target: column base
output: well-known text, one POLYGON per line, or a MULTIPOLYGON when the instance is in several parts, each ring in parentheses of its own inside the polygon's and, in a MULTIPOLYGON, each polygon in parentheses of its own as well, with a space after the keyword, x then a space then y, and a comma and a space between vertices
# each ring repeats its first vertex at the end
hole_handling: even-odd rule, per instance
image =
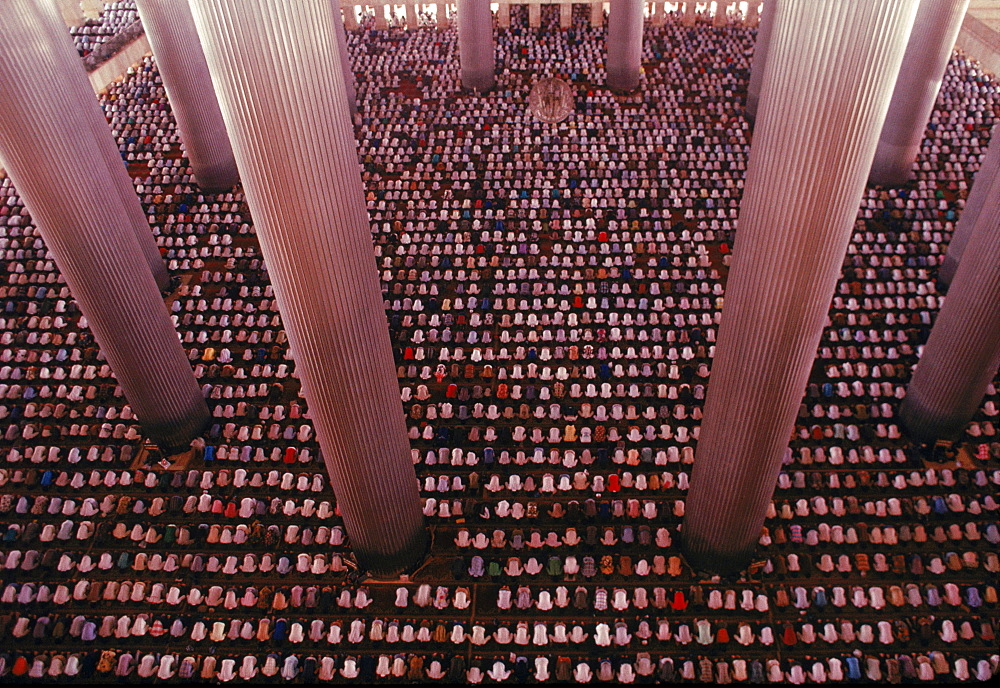
POLYGON ((139 422, 146 438, 155 443, 165 454, 173 454, 189 450, 191 441, 199 437, 212 422, 212 417, 204 400, 199 398, 200 404, 195 403, 183 418, 172 421, 162 421, 155 423, 146 423, 140 417, 139 422))
POLYGON ((959 418, 954 415, 943 417, 920 400, 919 396, 911 385, 907 390, 907 394, 899 408, 899 421, 907 436, 916 442, 924 444, 932 444, 940 440, 951 441, 959 440, 967 424, 971 418, 959 418))
POLYGON ((869 183, 885 186, 897 186, 905 184, 913 178, 912 166, 918 152, 910 147, 880 141, 873 162, 869 177, 869 183))
POLYGON ((367 552, 355 549, 354 553, 360 568, 373 578, 387 580, 397 579, 399 575, 412 572, 422 564, 429 551, 430 539, 429 533, 426 528, 421 528, 401 550, 389 554, 373 552, 367 552))
POLYGON ((495 86, 496 82, 495 74, 492 70, 484 71, 473 71, 463 71, 461 77, 462 85, 465 89, 482 93, 488 92, 495 86))
POLYGON ((696 570, 724 576, 732 576, 743 572, 752 562, 756 547, 734 551, 717 549, 693 537, 685 536, 682 530, 682 554, 689 565, 696 570))
POLYGON ((192 169, 194 177, 199 187, 203 192, 213 194, 229 192, 239 181, 239 175, 235 160, 231 160, 221 165, 204 166, 195 164, 192 160, 192 169))

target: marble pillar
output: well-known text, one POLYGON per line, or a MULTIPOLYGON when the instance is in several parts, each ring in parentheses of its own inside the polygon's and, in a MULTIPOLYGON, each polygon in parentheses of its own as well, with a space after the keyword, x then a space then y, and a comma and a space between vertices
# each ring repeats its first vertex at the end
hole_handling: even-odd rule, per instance
POLYGON ((541 4, 537 2, 532 2, 528 4, 529 12, 529 28, 541 28, 541 4))
POLYGON ((492 15, 490 8, 490 0, 458 0, 458 14, 457 18, 460 66, 462 86, 466 89, 482 92, 489 91, 495 84, 495 66, 492 15))
POLYGON ((760 21, 760 0, 749 0, 747 13, 744 19, 744 22, 746 26, 753 28, 758 26, 760 21))
POLYGON ((990 196, 991 188, 1000 183, 1000 123, 992 129, 989 147, 982 159, 964 208, 955 227, 946 257, 939 269, 937 280, 939 287, 948 288, 955 275, 956 271, 974 228, 984 210, 988 212, 997 212, 997 207, 987 208, 987 200, 990 196))
POLYGON ((812 367, 840 272, 916 9, 917 0, 822 0, 814 2, 778 2, 758 121, 751 151, 723 313, 682 529, 684 552, 694 568, 733 573, 747 565, 756 547, 812 367))
POLYGON ((499 28, 510 28, 510 5, 506 3, 501 3, 498 5, 497 18, 497 24, 499 28))
POLYGON ((438 29, 448 29, 450 26, 450 19, 448 15, 448 4, 439 2, 436 6, 436 23, 438 29))
POLYGON ((417 563, 426 551, 426 537, 374 255, 353 128, 351 124, 339 54, 331 49, 337 28, 327 0, 298 0, 293 3, 275 3, 270 0, 192 0, 192 9, 234 149, 243 184, 309 410, 347 533, 361 567, 378 576, 391 576, 417 563), (269 49, 273 45, 294 45, 295 51, 269 49), (288 137, 274 137, 273 131, 289 132, 288 137))
POLYGON ((55 8, 30 0, 4 0, 0 8, 0 159, 75 299, 91 331, 141 425, 144 435, 167 451, 184 450, 212 418, 140 247, 92 129, 79 121, 82 113, 73 80, 84 78, 78 61, 72 70, 59 56, 71 41, 55 8))
POLYGON ((938 440, 958 440, 978 409, 988 386, 1000 368, 1000 228, 1000 179, 994 176, 992 184, 984 185, 983 211, 977 214, 969 235, 964 255, 958 264, 948 292, 917 365, 900 409, 900 416, 908 435, 917 442, 932 443, 938 440))
POLYGON ((611 90, 619 92, 632 92, 640 85, 641 67, 644 1, 640 0, 611 0, 607 34, 607 85, 611 90))
POLYGON ((374 4, 374 18, 375 28, 383 30, 388 28, 389 25, 386 13, 386 4, 384 3, 374 4))
POLYGON ((197 183, 205 192, 216 193, 230 190, 238 180, 236 165, 187 0, 136 0, 136 5, 159 71, 188 158, 197 183))
POLYGON ((920 150, 921 143, 943 79, 945 70, 969 4, 969 0, 921 0, 908 47, 881 135, 870 175, 870 182, 883 185, 898 185, 906 182, 912 177, 912 167, 920 150))
POLYGON ((756 37, 747 94, 746 113, 747 118, 751 120, 756 116, 759 105, 764 74, 766 67, 775 14, 775 8, 778 0, 764 0, 756 37))

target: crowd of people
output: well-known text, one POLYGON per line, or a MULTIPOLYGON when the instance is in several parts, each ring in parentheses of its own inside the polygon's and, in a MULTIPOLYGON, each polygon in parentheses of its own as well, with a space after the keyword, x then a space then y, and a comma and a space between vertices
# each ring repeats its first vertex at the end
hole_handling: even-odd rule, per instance
POLYGON ((359 158, 412 452, 433 544, 427 561, 396 583, 367 579, 357 570, 327 477, 241 190, 203 196, 194 185, 154 61, 149 57, 101 99, 170 270, 182 284, 167 302, 216 420, 190 459, 174 464, 140 442, 142 432, 9 179, 0 179, 0 410, 4 431, 0 485, 0 671, 1 680, 198 678, 206 680, 677 682, 986 681, 998 671, 998 392, 992 385, 956 456, 931 464, 907 440, 895 413, 941 299, 934 280, 1000 108, 998 86, 959 52, 950 62, 912 183, 898 189, 868 188, 754 564, 741 578, 723 579, 690 569, 679 554, 680 528, 721 312, 752 132, 742 112, 755 32, 740 25, 684 27, 677 16, 645 29, 642 86, 635 95, 613 95, 603 87, 605 28, 590 28, 589 7, 577 6, 572 27, 560 30, 558 8, 543 6, 541 29, 528 28, 526 7, 513 6, 511 28, 497 31, 497 88, 484 96, 461 92, 455 29, 376 30, 370 17, 347 37, 357 78, 359 158), (526 107, 531 83, 546 76, 564 79, 576 93, 576 112, 558 125, 534 121, 526 107))
POLYGON ((81 56, 85 56, 102 44, 108 41, 125 28, 138 20, 138 13, 134 0, 116 0, 105 4, 99 16, 93 19, 87 19, 83 24, 69 28, 70 33, 73 37, 76 47, 81 56))

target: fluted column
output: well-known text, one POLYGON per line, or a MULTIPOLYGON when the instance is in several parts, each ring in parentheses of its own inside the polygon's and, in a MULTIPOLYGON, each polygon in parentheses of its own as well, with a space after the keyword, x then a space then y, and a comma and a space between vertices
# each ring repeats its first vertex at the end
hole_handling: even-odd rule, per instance
POLYGON ((92 129, 79 121, 83 110, 73 81, 81 76, 60 57, 68 36, 54 7, 28 0, 4 0, 0 10, 0 159, 31 215, 146 435, 166 450, 184 448, 211 421, 208 409, 152 276, 92 129))
MULTIPOLYGON (((352 116, 358 112, 357 102, 356 81, 351 59, 348 48, 348 44, 344 19, 344 14, 341 10, 339 0, 332 0, 332 6, 336 27, 337 48, 344 77, 345 88, 349 110, 352 116)), ((186 4, 189 0, 183 0, 186 4)))
POLYGON ((684 545, 690 564, 721 572, 737 571, 747 564, 756 545, 801 402, 852 231, 874 151, 913 20, 917 0, 814 0, 778 3, 758 122, 750 157, 730 275, 683 525, 684 545))
POLYGON ((105 113, 94 93, 72 41, 63 27, 52 3, 42 3, 39 9, 49 17, 42 26, 48 33, 50 44, 49 59, 59 62, 64 79, 65 88, 62 98, 76 98, 78 110, 76 127, 86 126, 91 130, 96 145, 128 222, 128 227, 136 238, 138 250, 143 257, 160 290, 165 291, 170 286, 170 276, 155 241, 144 211, 115 139, 108 125, 105 113))
POLYGON ((602 26, 604 22, 603 2, 599 1, 591 3, 590 25, 593 29, 602 26))
POLYGON ((489 91, 495 85, 494 43, 490 0, 458 0, 458 32, 461 79, 464 88, 481 92, 489 91))
MULTIPOLYGON (((955 228, 946 256, 939 270, 937 280, 938 286, 947 289, 954 278, 958 266, 976 224, 987 205, 987 199, 990 195, 992 187, 1000 184, 1000 125, 995 125, 992 131, 988 150, 982 158, 979 169, 976 174, 972 188, 955 228)), ((995 204, 987 212, 998 212, 995 204)))
POLYGON ((607 36, 607 86, 614 91, 625 92, 634 91, 639 85, 641 73, 641 65, 644 1, 640 0, 611 0, 607 36))
POLYGON ((570 3, 564 3, 560 5, 560 28, 566 29, 572 27, 572 15, 573 5, 570 3))
POLYGON ((231 189, 239 179, 236 165, 200 43, 198 39, 187 0, 136 0, 136 6, 155 58, 180 135, 196 181, 204 191, 216 193, 231 189))
POLYGON ((335 39, 336 26, 327 0, 298 0, 293 3, 275 3, 270 0, 192 0, 191 5, 233 146, 250 209, 318 439, 351 543, 362 566, 379 575, 396 573, 416 563, 425 551, 425 533, 375 262, 354 134, 347 107, 343 75, 338 53, 328 49, 335 39))
POLYGON ((747 93, 746 114, 747 118, 752 120, 756 116, 759 105, 764 74, 766 67, 775 14, 775 7, 778 0, 764 0, 757 31, 747 93))
POLYGON ((696 22, 696 3, 691 0, 689 0, 684 3, 684 13, 682 19, 682 25, 687 26, 694 26, 696 22))
POLYGON ((962 25, 970 0, 921 0, 917 15, 872 166, 870 179, 873 183, 885 185, 903 184, 911 178, 913 164, 919 152, 929 118, 935 103, 953 47, 962 25))
POLYGON ((529 27, 533 28, 537 28, 541 27, 541 4, 537 2, 531 2, 528 4, 529 12, 529 27))
POLYGON ((501 28, 510 28, 510 5, 506 3, 501 3, 498 5, 497 18, 497 25, 501 28))
POLYGON ((988 386, 1000 368, 1000 232, 1000 183, 994 180, 985 200, 987 210, 978 215, 964 254, 913 375, 900 409, 900 416, 909 436, 920 442, 930 443, 940 439, 958 440, 978 409, 988 386))

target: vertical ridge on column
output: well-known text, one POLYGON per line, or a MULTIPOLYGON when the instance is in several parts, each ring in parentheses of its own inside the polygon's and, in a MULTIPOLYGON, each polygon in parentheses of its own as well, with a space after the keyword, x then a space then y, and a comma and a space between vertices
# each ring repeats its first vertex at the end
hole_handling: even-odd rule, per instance
POLYGON ((187 0, 136 0, 137 9, 155 58, 174 117, 197 183, 204 191, 219 192, 231 189, 238 180, 238 173, 229 141, 187 0))
POLYGON ((8 0, 0 5, 0 103, 0 159, 31 215, 147 436, 168 450, 184 448, 211 421, 208 409, 146 262, 93 132, 79 124, 80 104, 72 82, 77 76, 74 67, 61 58, 61 45, 66 37, 58 16, 32 0, 8 0))
POLYGON ((957 440, 977 411, 988 386, 1000 368, 1000 238, 1000 186, 995 178, 984 198, 985 211, 978 214, 961 261, 920 358, 900 409, 900 415, 908 434, 918 441, 930 443, 940 439, 957 440))
POLYGON ((457 10, 460 68, 463 88, 481 92, 489 91, 495 84, 495 52, 492 21, 492 14, 489 0, 458 0, 457 10))
POLYGON ((951 52, 961 28, 970 0, 921 0, 907 49, 882 131, 869 178, 874 184, 897 185, 908 181, 939 91, 951 52))
POLYGON ((336 28, 328 0, 299 0, 293 3, 274 3, 267 0, 192 0, 192 9, 233 146, 247 198, 312 420, 351 543, 362 565, 377 575, 394 574, 416 563, 425 551, 426 537, 374 256, 354 134, 347 106, 343 72, 337 51, 330 50, 336 28))
MULTIPOLYGON (((988 150, 982 159, 964 208, 956 224, 947 253, 938 273, 938 285, 948 288, 953 279, 972 233, 981 213, 987 208, 986 201, 990 195, 992 187, 1000 183, 1000 123, 992 129, 988 150)), ((995 204, 987 212, 997 212, 995 204)))
POLYGON ((633 91, 639 86, 641 75, 641 65, 644 0, 611 0, 607 34, 607 86, 614 91, 623 92, 633 91))
POLYGON ((821 0, 813 3, 777 3, 771 47, 764 78, 759 120, 752 147, 729 280, 683 526, 685 552, 694 566, 732 572, 744 567, 755 548, 789 440, 833 294, 918 0, 821 0))

